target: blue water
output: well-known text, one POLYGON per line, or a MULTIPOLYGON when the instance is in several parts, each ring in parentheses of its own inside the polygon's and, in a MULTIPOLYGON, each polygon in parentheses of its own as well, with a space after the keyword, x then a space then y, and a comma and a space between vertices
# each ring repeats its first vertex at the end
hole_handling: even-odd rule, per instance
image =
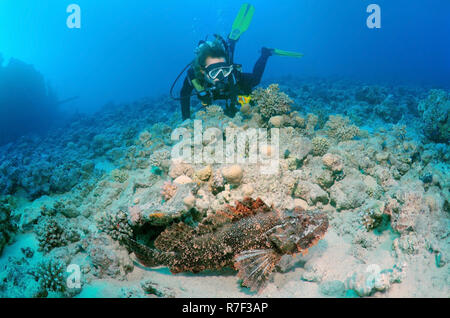
MULTIPOLYGON (((13 57, 35 66, 55 88, 61 98, 80 97, 77 101, 64 106, 70 110, 77 109, 83 112, 93 112, 109 101, 121 102, 167 92, 177 74, 193 57, 193 51, 199 40, 212 33, 228 34, 242 1, 226 1, 170 0, 166 1, 76 0, 71 1, 49 0, 44 1, 14 0, 1 0, 0 5, 0 51, 6 59, 13 57), (81 7, 81 29, 68 29, 66 8, 73 2, 81 7)), ((246 72, 251 70, 262 46, 303 52, 306 56, 301 60, 273 58, 267 67, 265 77, 274 77, 289 74, 305 76, 349 76, 366 80, 409 82, 450 87, 450 45, 448 40, 450 33, 450 2, 439 0, 424 1, 420 0, 376 1, 381 7, 382 29, 367 29, 367 6, 375 1, 355 0, 336 1, 332 0, 283 0, 278 5, 272 1, 254 0, 256 12, 250 29, 242 36, 236 51, 236 62, 242 63, 246 72)))

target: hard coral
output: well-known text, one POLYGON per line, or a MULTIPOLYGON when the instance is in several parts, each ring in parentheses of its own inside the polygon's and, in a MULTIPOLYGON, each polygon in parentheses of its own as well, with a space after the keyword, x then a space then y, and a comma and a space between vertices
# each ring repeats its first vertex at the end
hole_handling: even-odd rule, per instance
POLYGON ((170 159, 171 155, 170 150, 166 148, 162 148, 157 150, 151 154, 150 159, 150 164, 152 167, 156 167, 164 171, 168 171, 170 163, 170 159))
POLYGON ((286 94, 280 91, 278 84, 271 84, 267 89, 259 88, 252 92, 252 100, 256 101, 258 105, 260 113, 265 120, 269 120, 272 116, 281 115, 288 113, 293 102, 286 94))
POLYGON ((39 249, 47 253, 53 249, 53 248, 67 245, 68 243, 78 241, 80 237, 78 233, 70 227, 66 227, 66 225, 62 224, 51 217, 43 217, 40 221, 36 228, 36 232, 38 236, 39 245, 39 249))
POLYGON ((335 139, 339 141, 343 141, 350 140, 359 135, 360 132, 358 127, 354 125, 350 125, 350 121, 348 117, 343 117, 339 115, 329 115, 329 119, 325 125, 325 130, 328 136, 335 139))
POLYGON ((312 139, 313 154, 317 156, 321 156, 326 154, 330 145, 330 144, 327 138, 318 136, 312 139))
POLYGON ((52 259, 45 260, 39 264, 35 271, 31 272, 35 278, 39 283, 41 290, 42 296, 47 296, 49 292, 64 292, 66 288, 66 281, 65 277, 66 267, 64 263, 58 260, 52 258, 52 259))
POLYGON ((121 242, 125 239, 133 235, 133 231, 128 221, 127 214, 120 210, 115 213, 105 213, 101 215, 98 219, 97 223, 99 230, 108 234, 112 238, 117 241, 121 242))
POLYGON ((371 230, 375 228, 381 224, 385 206, 383 202, 377 201, 370 201, 364 205, 359 214, 361 218, 362 223, 367 230, 371 230))
POLYGON ((210 180, 210 184, 211 192, 215 195, 216 195, 221 192, 225 189, 225 181, 223 176, 220 170, 216 170, 218 171, 215 171, 211 179, 210 180))

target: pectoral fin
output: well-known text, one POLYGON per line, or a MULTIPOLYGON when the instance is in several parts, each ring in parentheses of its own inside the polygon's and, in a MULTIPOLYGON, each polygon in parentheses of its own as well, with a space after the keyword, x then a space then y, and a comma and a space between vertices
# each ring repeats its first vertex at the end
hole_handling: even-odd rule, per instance
POLYGON ((252 291, 256 291, 260 292, 267 284, 268 279, 274 268, 280 259, 280 256, 276 254, 273 250, 267 249, 262 250, 253 250, 245 251, 235 256, 235 269, 239 270, 238 275, 243 281, 243 285, 249 287, 252 291))

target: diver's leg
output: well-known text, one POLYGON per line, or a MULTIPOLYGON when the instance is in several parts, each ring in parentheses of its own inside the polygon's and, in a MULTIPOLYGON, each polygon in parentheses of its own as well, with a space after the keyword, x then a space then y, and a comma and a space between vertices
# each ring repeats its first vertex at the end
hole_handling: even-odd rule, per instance
POLYGON ((252 85, 253 87, 258 85, 261 81, 264 72, 268 59, 272 54, 272 52, 270 49, 263 47, 261 51, 261 55, 260 57, 255 64, 253 71, 253 81, 252 85))
POLYGON ((235 104, 234 100, 231 100, 229 104, 227 100, 227 104, 224 110, 224 114, 229 117, 232 118, 234 118, 235 114, 239 111, 238 110, 236 107, 236 102, 235 104))

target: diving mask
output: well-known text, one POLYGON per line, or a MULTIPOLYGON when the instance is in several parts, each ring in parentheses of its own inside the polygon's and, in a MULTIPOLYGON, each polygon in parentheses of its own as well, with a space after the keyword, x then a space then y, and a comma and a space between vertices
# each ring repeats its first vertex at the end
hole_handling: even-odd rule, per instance
POLYGON ((206 73, 211 80, 215 80, 217 79, 221 81, 227 77, 231 74, 233 70, 233 66, 223 62, 219 63, 217 63, 209 65, 206 69, 206 73))

